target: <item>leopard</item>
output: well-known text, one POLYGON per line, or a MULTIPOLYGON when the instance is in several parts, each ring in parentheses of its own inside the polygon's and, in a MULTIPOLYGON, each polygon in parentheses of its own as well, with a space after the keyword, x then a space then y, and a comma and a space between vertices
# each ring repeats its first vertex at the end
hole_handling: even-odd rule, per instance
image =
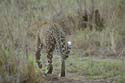
POLYGON ((53 53, 55 50, 56 49, 57 49, 61 58, 60 61, 61 59, 61 68, 60 77, 65 77, 65 62, 66 60, 69 56, 71 50, 72 44, 71 46, 71 41, 67 41, 65 32, 64 31, 62 27, 61 25, 60 27, 60 25, 56 23, 54 23, 47 25, 45 23, 45 27, 44 25, 43 28, 39 30, 37 38, 38 39, 37 46, 36 56, 36 60, 38 64, 39 68, 42 68, 42 63, 40 62, 40 58, 41 54, 40 54, 42 49, 44 48, 45 50, 46 55, 47 53, 47 73, 45 74, 52 74, 53 68, 53 59, 52 61, 53 57, 53 53))

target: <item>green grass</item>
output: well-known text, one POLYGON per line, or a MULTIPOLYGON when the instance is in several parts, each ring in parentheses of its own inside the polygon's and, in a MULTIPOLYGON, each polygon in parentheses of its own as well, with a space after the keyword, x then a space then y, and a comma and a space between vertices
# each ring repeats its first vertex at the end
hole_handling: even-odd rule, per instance
MULTIPOLYGON (((77 55, 72 55, 74 56, 70 56, 73 58, 69 58, 67 62, 67 71, 73 73, 78 73, 79 75, 86 76, 90 79, 104 79, 111 78, 120 77, 116 80, 121 81, 124 81, 125 83, 125 80, 123 79, 125 76, 125 67, 122 66, 125 65, 125 63, 122 62, 118 60, 114 60, 102 59, 98 60, 98 58, 92 59, 94 58, 88 57, 80 57, 77 55)), ((124 82, 120 82, 122 83, 124 82)))
MULTIPOLYGON (((96 57, 84 57, 79 55, 79 53, 75 53, 71 55, 70 56, 66 61, 66 68, 67 74, 73 73, 74 75, 75 73, 77 78, 77 75, 84 76, 88 78, 89 79, 95 80, 100 79, 115 79, 115 83, 124 83, 125 81, 125 66, 124 68, 125 62, 123 62, 119 59, 109 59, 107 58, 103 59, 96 57)), ((54 72, 59 73, 60 69, 60 57, 56 55, 57 56, 54 56, 53 60, 54 68, 54 72)), ((43 59, 44 61, 44 58, 43 59)))

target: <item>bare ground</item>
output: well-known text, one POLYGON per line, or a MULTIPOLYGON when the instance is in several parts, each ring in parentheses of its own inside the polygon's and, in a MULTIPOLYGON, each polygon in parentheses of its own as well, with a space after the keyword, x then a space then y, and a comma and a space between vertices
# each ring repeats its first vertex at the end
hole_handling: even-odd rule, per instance
POLYGON ((72 74, 70 73, 65 77, 59 77, 59 76, 54 74, 50 75, 48 75, 44 78, 49 82, 47 83, 114 83, 113 79, 106 79, 92 80, 88 79, 84 76, 80 76, 76 74, 72 74))

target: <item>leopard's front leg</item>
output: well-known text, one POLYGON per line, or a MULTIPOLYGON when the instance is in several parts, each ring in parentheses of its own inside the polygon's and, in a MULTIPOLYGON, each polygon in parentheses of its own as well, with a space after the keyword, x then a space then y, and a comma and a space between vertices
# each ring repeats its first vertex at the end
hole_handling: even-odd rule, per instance
POLYGON ((61 58, 61 75, 59 76, 64 77, 65 77, 65 59, 61 58))
POLYGON ((48 61, 47 68, 47 74, 52 74, 53 69, 52 60, 53 56, 51 55, 54 53, 50 52, 49 52, 47 56, 48 61))

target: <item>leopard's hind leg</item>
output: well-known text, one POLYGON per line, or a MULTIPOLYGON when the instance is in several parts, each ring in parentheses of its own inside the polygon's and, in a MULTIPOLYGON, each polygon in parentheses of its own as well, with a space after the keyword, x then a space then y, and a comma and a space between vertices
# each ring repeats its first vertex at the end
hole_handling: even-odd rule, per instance
POLYGON ((55 48, 55 43, 56 43, 54 39, 51 37, 52 38, 48 38, 48 40, 46 42, 47 45, 46 45, 47 59, 48 64, 47 65, 47 74, 52 74, 53 69, 52 60, 53 56, 53 52, 55 48))
POLYGON ((42 68, 42 64, 40 60, 41 55, 40 51, 41 52, 43 45, 41 42, 39 35, 38 33, 37 42, 37 49, 35 54, 36 62, 37 63, 39 68, 42 68))

